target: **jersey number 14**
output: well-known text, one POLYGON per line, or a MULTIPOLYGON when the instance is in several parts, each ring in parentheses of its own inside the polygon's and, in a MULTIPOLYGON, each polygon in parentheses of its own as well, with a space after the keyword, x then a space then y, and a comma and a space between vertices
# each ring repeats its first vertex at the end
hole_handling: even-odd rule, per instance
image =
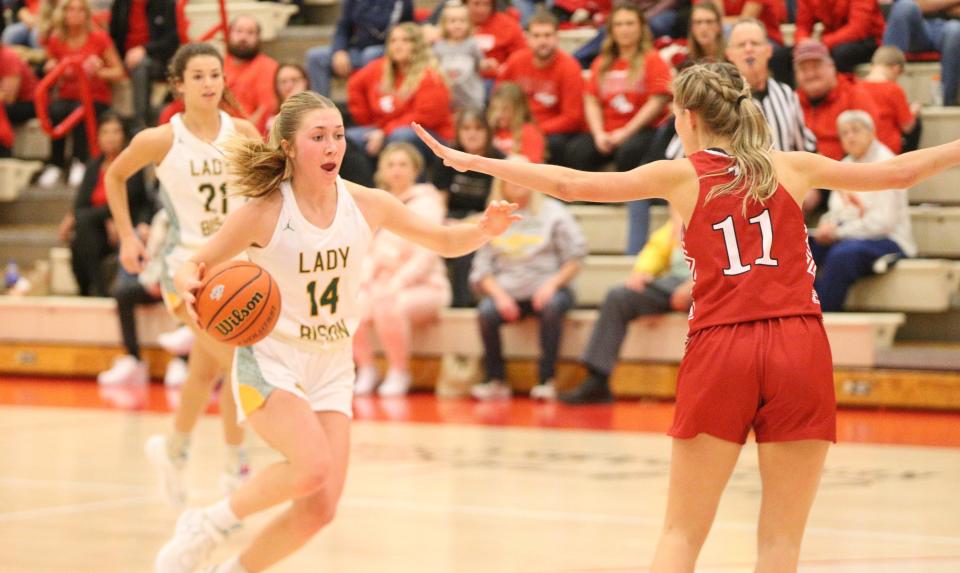
MULTIPOLYGON (((734 276, 748 272, 752 268, 750 264, 743 264, 733 219, 732 215, 711 226, 714 230, 722 231, 728 258, 729 267, 722 270, 725 276, 734 276)), ((756 259, 753 264, 761 266, 768 266, 775 267, 779 266, 778 260, 771 257, 773 239, 774 235, 769 210, 765 209, 762 213, 748 220, 752 225, 758 225, 760 229, 762 248, 762 256, 756 259)))
POLYGON ((311 310, 310 314, 313 318, 318 315, 320 307, 326 306, 330 306, 330 315, 335 314, 339 298, 338 291, 339 277, 334 277, 326 287, 318 300, 316 295, 317 291, 317 281, 311 281, 307 286, 307 292, 310 300, 311 310))

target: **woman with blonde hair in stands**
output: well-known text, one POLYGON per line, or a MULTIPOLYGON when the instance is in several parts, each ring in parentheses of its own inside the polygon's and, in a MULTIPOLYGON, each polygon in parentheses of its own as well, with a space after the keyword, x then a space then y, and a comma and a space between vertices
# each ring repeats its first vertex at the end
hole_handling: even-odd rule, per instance
POLYGON ((688 51, 686 62, 702 63, 724 61, 724 44, 723 15, 717 4, 710 0, 705 0, 694 4, 690 12, 687 45, 688 51))
MULTIPOLYGON (((356 395, 367 395, 376 388, 380 396, 400 396, 406 394, 411 384, 410 364, 411 337, 413 326, 437 319, 441 309, 451 303, 451 289, 443 259, 434 252, 386 230, 381 230, 373 239, 368 256, 364 261, 359 298, 361 306, 361 321, 355 334, 354 357, 357 367, 356 395), (374 362, 373 335, 374 330, 380 338, 388 364, 387 375, 378 388, 379 375, 374 362)), ((377 171, 374 177, 376 184, 400 200, 407 208, 433 223, 443 224, 446 212, 443 199, 433 185, 415 183, 424 169, 424 158, 412 144, 398 142, 389 144, 380 155, 377 171)))
MULTIPOLYGON (((161 281, 163 301, 171 313, 197 335, 189 357, 188 373, 174 417, 172 433, 150 437, 146 445, 146 454, 158 475, 163 494, 170 505, 181 506, 188 500, 183 473, 190 452, 190 436, 196 423, 207 407, 213 389, 230 371, 233 349, 203 333, 188 315, 182 293, 173 282, 174 274, 222 224, 226 215, 242 205, 242 199, 232 192, 223 157, 223 143, 237 132, 259 138, 257 130, 248 121, 234 118, 219 109, 225 87, 222 56, 210 44, 186 44, 179 48, 170 63, 170 77, 184 103, 185 111, 173 116, 170 123, 141 131, 111 164, 105 175, 107 198, 120 241, 120 262, 129 274, 138 274, 145 267, 146 251, 131 222, 125 183, 133 174, 150 164, 154 165, 160 185, 160 200, 169 217, 171 228, 164 254, 165 272, 161 281)), ((232 393, 220 392, 220 409, 228 458, 220 481, 222 489, 231 490, 248 475, 246 454, 242 447, 243 431, 237 424, 232 393)))
POLYGON ((448 141, 453 135, 453 123, 450 108, 450 94, 430 49, 418 25, 413 23, 403 23, 392 28, 387 39, 385 55, 353 74, 347 82, 348 108, 357 126, 348 128, 346 133, 349 141, 371 157, 376 157, 387 143, 399 141, 422 145, 410 127, 411 122, 417 122, 438 136, 448 141))
POLYGON ((533 122, 525 94, 517 83, 510 82, 501 82, 496 87, 491 96, 487 114, 489 122, 494 132, 493 145, 505 155, 521 155, 535 163, 543 163, 546 145, 544 136, 533 122))
MULTIPOLYGON (((656 141, 657 128, 668 116, 669 89, 672 73, 652 44, 652 35, 643 14, 634 3, 619 3, 614 8, 607 22, 608 32, 599 55, 592 64, 584 96, 584 109, 589 131, 574 138, 567 149, 568 165, 576 169, 598 171, 612 160, 617 171, 627 171, 638 166, 647 151, 656 141)), ((627 254, 637 253, 646 241, 649 223, 649 201, 642 201, 629 204, 629 230, 627 254)))
MULTIPOLYGON (((111 84, 125 78, 125 71, 109 34, 94 25, 89 0, 62 0, 54 10, 51 31, 45 45, 48 58, 44 65, 44 71, 49 72, 67 57, 78 57, 83 61, 79 73, 87 75, 96 115, 100 115, 108 109, 112 101, 112 91, 111 84)), ((85 122, 80 122, 70 133, 72 141, 72 159, 76 161, 70 166, 66 153, 66 138, 53 139, 51 143, 51 165, 41 174, 39 182, 42 186, 51 187, 59 180, 64 170, 70 168, 68 183, 74 187, 79 186, 83 178, 84 168, 83 164, 89 156, 85 122)), ((49 111, 51 122, 56 126, 82 105, 82 97, 77 68, 71 68, 64 72, 57 84, 57 97, 50 100, 49 111)))
POLYGON ((686 350, 678 375, 666 517, 651 569, 652 573, 692 572, 713 521, 720 498, 751 428, 756 433, 762 489, 758 533, 757 573, 796 571, 806 520, 815 497, 828 447, 836 438, 836 408, 830 348, 822 322, 801 203, 808 190, 816 188, 868 191, 908 187, 960 163, 960 140, 869 164, 837 162, 813 153, 772 151, 769 126, 734 65, 713 63, 690 66, 673 81, 673 108, 686 159, 652 162, 628 172, 589 173, 561 167, 494 160, 449 149, 421 130, 417 131, 442 161, 456 169, 477 171, 569 201, 579 200, 620 202, 658 197, 668 200, 679 212, 684 224, 683 248, 693 271, 694 282, 686 350))
POLYGON ((238 413, 283 459, 263 469, 224 499, 205 508, 188 510, 180 516, 173 538, 159 551, 155 563, 157 573, 193 572, 244 518, 290 501, 265 527, 255 534, 241 553, 209 571, 220 573, 259 573, 293 553, 333 520, 345 482, 349 455, 354 373, 352 340, 361 318, 358 297, 364 263, 376 232, 383 230, 447 256, 463 255, 503 232, 516 219, 514 204, 492 203, 476 223, 447 226, 423 218, 390 193, 344 181, 338 173, 346 148, 342 116, 332 101, 310 90, 292 96, 282 106, 266 144, 256 139, 235 139, 226 153, 239 189, 251 201, 228 216, 221 229, 179 269, 176 282, 194 316, 195 293, 206 269, 244 253, 276 279, 283 302, 280 319, 269 336, 253 345, 235 349, 233 390, 238 398, 238 413), (336 258, 336 265, 298 266, 305 254, 336 258))

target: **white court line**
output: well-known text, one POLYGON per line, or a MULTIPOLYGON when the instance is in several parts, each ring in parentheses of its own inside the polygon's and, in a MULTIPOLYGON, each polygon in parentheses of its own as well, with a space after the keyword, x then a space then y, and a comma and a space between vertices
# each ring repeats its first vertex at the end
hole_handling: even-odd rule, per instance
POLYGON ((68 480, 49 480, 9 477, 0 477, 0 487, 33 488, 33 489, 56 488, 78 491, 96 491, 110 493, 116 493, 121 490, 130 493, 141 493, 155 489, 153 484, 140 486, 120 483, 102 482, 84 482, 68 480))
MULTIPOLYGON (((606 514, 539 510, 485 506, 458 505, 372 498, 346 498, 340 502, 341 507, 369 508, 374 509, 390 509, 434 514, 453 513, 473 516, 580 522, 661 527, 663 518, 606 514)), ((806 529, 807 534, 816 534, 833 537, 850 537, 860 539, 881 540, 954 546, 960 546, 960 537, 825 527, 813 526, 806 529)), ((714 529, 755 532, 757 525, 753 522, 717 521, 714 525, 714 529)))
POLYGON ((89 511, 127 507, 144 503, 157 501, 156 496, 136 496, 130 497, 72 504, 45 508, 32 509, 0 513, 0 523, 5 523, 64 515, 84 513, 89 511))

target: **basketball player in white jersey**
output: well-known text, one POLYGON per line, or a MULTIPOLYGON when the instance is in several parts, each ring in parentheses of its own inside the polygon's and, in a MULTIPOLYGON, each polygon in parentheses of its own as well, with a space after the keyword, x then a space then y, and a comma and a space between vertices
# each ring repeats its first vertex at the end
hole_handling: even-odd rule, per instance
MULTIPOLYGON (((190 433, 209 402, 212 389, 218 380, 229 373, 233 349, 200 332, 189 318, 180 295, 173 284, 173 274, 222 224, 227 214, 241 205, 245 200, 230 192, 221 144, 236 133, 259 138, 255 128, 247 121, 233 118, 219 109, 224 90, 222 58, 209 44, 186 44, 178 50, 171 62, 170 75, 184 102, 185 111, 172 117, 170 123, 141 131, 113 163, 105 176, 109 204, 121 238, 120 262, 128 272, 139 273, 146 259, 144 247, 131 225, 126 196, 126 179, 148 164, 154 164, 161 187, 161 200, 170 220, 170 230, 164 252, 165 272, 161 281, 164 301, 170 311, 183 322, 192 326, 198 335, 190 356, 188 377, 181 391, 181 399, 175 415, 173 433, 151 437, 146 444, 147 457, 159 472, 162 490, 170 504, 182 507, 188 495, 181 475, 188 455, 190 433)), ((226 489, 232 489, 249 473, 242 447, 243 431, 238 425, 231 391, 223 391, 220 407, 229 457, 220 484, 226 489)))
POLYGON ((206 269, 244 252, 278 281, 282 302, 281 317, 273 332, 262 341, 236 350, 233 384, 240 414, 265 441, 282 454, 285 459, 260 471, 225 499, 206 508, 185 511, 178 521, 174 537, 160 550, 155 563, 158 573, 195 572, 212 550, 242 519, 291 499, 293 503, 257 534, 241 554, 208 571, 246 573, 263 571, 298 549, 333 519, 346 477, 354 374, 351 340, 361 317, 357 302, 361 264, 374 233, 381 227, 450 258, 471 252, 518 220, 515 203, 493 202, 477 223, 445 227, 421 218, 388 193, 346 182, 337 175, 346 149, 342 116, 332 102, 312 91, 291 96, 282 106, 266 145, 249 139, 228 144, 228 155, 238 190, 253 199, 229 216, 220 231, 177 273, 176 282, 193 310, 194 294, 206 269))

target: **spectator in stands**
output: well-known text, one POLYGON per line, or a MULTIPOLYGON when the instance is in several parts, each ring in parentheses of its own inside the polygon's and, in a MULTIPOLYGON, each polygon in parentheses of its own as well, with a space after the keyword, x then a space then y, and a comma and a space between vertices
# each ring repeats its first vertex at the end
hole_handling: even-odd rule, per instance
POLYGON ((703 1, 693 6, 690 13, 687 46, 688 52, 686 61, 695 62, 722 61, 724 57, 724 32, 722 22, 723 16, 719 8, 711 1, 703 1))
POLYGON ((799 0, 796 21, 795 43, 813 38, 813 27, 818 21, 824 25, 824 31, 819 39, 829 50, 836 67, 840 72, 850 74, 858 64, 869 62, 873 52, 882 40, 884 29, 884 21, 877 0, 799 0))
MULTIPOLYGON (((68 68, 57 83, 58 97, 50 101, 49 112, 52 123, 57 125, 82 104, 80 83, 77 72, 85 74, 88 78, 97 116, 108 109, 112 101, 112 91, 109 84, 124 79, 125 73, 117 52, 109 35, 93 24, 89 0, 63 0, 54 11, 51 32, 46 45, 48 58, 43 69, 48 73, 64 59, 75 57, 82 59, 81 68, 68 68)), ((80 122, 71 132, 73 143, 72 156, 76 161, 70 169, 68 181, 71 186, 78 186, 83 177, 83 164, 89 156, 84 122, 80 122)), ((51 162, 39 179, 41 186, 52 187, 61 177, 68 164, 65 138, 52 140, 51 162)))
POLYGON ((263 133, 267 119, 278 108, 274 87, 266 79, 275 77, 279 64, 272 58, 261 52, 260 24, 250 16, 239 16, 231 22, 228 32, 227 53, 224 63, 224 73, 227 84, 248 120, 263 133))
POLYGON ((495 0, 465 0, 475 31, 474 36, 484 56, 480 66, 481 75, 491 84, 500 71, 501 67, 512 53, 522 50, 526 47, 523 31, 518 20, 513 17, 495 9, 495 0))
POLYGON ((960 0, 898 0, 892 5, 882 43, 895 46, 905 53, 940 51, 941 69, 942 97, 943 105, 951 106, 960 104, 957 96, 960 83, 960 0))
POLYGON ((312 90, 329 97, 331 74, 346 79, 354 72, 383 56, 387 36, 390 29, 400 23, 414 21, 413 0, 343 0, 340 9, 340 17, 337 22, 332 44, 328 46, 320 46, 310 49, 306 56, 306 67, 308 71, 312 90))
MULTIPOLYGON (((65 216, 60 229, 60 238, 70 242, 72 268, 81 296, 108 296, 111 278, 104 267, 105 259, 116 255, 119 244, 119 238, 108 207, 104 177, 105 172, 126 145, 126 138, 121 118, 115 113, 108 111, 100 115, 98 130, 98 144, 102 154, 88 161, 83 179, 75 198, 73 211, 65 216)), ((141 170, 127 181, 128 201, 136 230, 144 242, 149 232, 149 225, 156 208, 146 192, 144 174, 141 170)))
MULTIPOLYGON (((613 10, 620 4, 629 4, 635 6, 643 15, 652 33, 653 40, 664 36, 671 36, 678 20, 678 9, 683 0, 637 0, 633 2, 626 0, 619 0, 613 10)), ((609 31, 609 25, 598 31, 597 35, 574 53, 574 57, 578 60, 583 68, 588 68, 599 54, 609 31)))
POLYGON ((477 41, 473 36, 473 25, 466 6, 458 1, 453 1, 445 4, 440 15, 439 26, 440 39, 433 46, 433 50, 438 60, 439 67, 447 81, 451 91, 452 109, 457 110, 472 108, 483 108, 485 103, 485 91, 484 84, 480 76, 480 68, 484 57, 477 41))
POLYGON ((562 203, 527 189, 497 180, 493 194, 494 199, 502 199, 519 204, 523 220, 515 224, 502 235, 479 249, 474 259, 470 277, 471 283, 484 297, 477 310, 483 344, 486 381, 471 388, 471 396, 480 400, 509 398, 511 391, 505 377, 505 366, 501 345, 500 326, 533 315, 538 317, 540 325, 540 356, 537 383, 530 395, 536 399, 555 399, 554 375, 565 315, 574 305, 574 294, 569 285, 581 268, 581 262, 587 253, 586 241, 572 216, 562 203))
POLYGON ((797 45, 794 50, 794 66, 798 87, 798 96, 804 113, 806 125, 815 133, 819 153, 835 160, 841 160, 844 155, 837 131, 837 117, 844 111, 851 109, 859 109, 868 112, 877 124, 879 113, 871 95, 861 84, 843 75, 838 75, 837 70, 826 46, 813 40, 807 40, 797 45))
POLYGON ((784 46, 784 41, 780 26, 786 20, 786 6, 784 0, 723 0, 724 26, 731 27, 742 18, 754 18, 761 22, 764 27, 767 38, 776 46, 784 46))
POLYGON ((630 321, 641 316, 675 311, 686 312, 690 306, 692 285, 689 268, 683 254, 680 237, 682 221, 674 211, 672 218, 652 235, 638 256, 632 271, 624 285, 612 288, 607 292, 581 360, 588 373, 587 378, 577 387, 560 395, 561 401, 570 404, 606 403, 613 400, 609 385, 609 378, 616 364, 622 343, 625 338, 630 321))
MULTIPOLYGON (((160 285, 163 263, 162 248, 168 225, 168 219, 165 212, 161 211, 155 215, 146 231, 139 231, 146 241, 147 252, 152 255, 145 270, 138 275, 130 275, 121 267, 118 272, 118 277, 111 294, 117 303, 117 309, 123 342, 126 353, 115 359, 110 369, 99 373, 97 377, 98 383, 102 385, 116 385, 145 384, 149 378, 148 364, 142 359, 136 325, 135 309, 139 305, 154 304, 162 300, 160 285)), ((174 378, 179 377, 180 386, 185 375, 186 366, 182 358, 176 356, 169 362, 164 382, 168 385, 174 385, 174 378)))
MULTIPOLYGON (((3 30, 1 38, 3 44, 28 46, 36 49, 41 47, 37 26, 40 16, 40 0, 23 0, 10 3, 12 12, 15 16, 15 21, 3 30)), ((4 10, 0 9, 0 17, 4 10)))
MULTIPOLYGON (((377 386, 379 375, 374 361, 373 330, 377 332, 383 346, 388 365, 388 372, 377 390, 380 396, 400 396, 406 394, 411 385, 410 362, 411 331, 414 326, 437 319, 441 309, 449 305, 451 298, 450 286, 442 260, 436 253, 382 229, 374 238, 368 255, 363 261, 362 283, 359 299, 362 310, 361 322, 354 336, 354 352, 357 371, 355 395, 370 394, 377 386)), ((380 156, 375 180, 378 187, 388 191, 424 219, 440 225, 445 215, 443 199, 433 185, 416 183, 424 168, 424 158, 411 143, 389 144, 380 156)))
MULTIPOLYGON (((434 186, 445 196, 448 218, 458 222, 483 212, 489 200, 493 179, 488 175, 472 171, 461 172, 441 164, 436 166, 433 180, 434 186)), ((470 153, 503 160, 505 156, 493 146, 493 133, 483 113, 479 110, 465 110, 458 113, 453 148, 470 153)), ((469 281, 469 276, 474 254, 470 253, 461 257, 446 260, 448 275, 452 289, 452 306, 456 308, 474 307, 476 303, 469 281)))
MULTIPOLYGON (((811 235, 811 250, 819 271, 815 286, 823 312, 841 311, 848 291, 857 279, 874 273, 874 265, 878 260, 916 255, 916 247, 912 234, 906 189, 891 189, 880 193, 858 193, 858 205, 851 205, 841 197, 841 193, 833 193, 829 200, 829 209, 811 235)), ((837 127, 846 156, 842 161, 858 163, 871 163, 885 160, 895 155, 875 137, 874 119, 861 109, 842 112, 837 120, 837 127)))
POLYGON ((526 38, 529 49, 520 50, 509 57, 500 72, 499 81, 510 81, 519 84, 525 94, 534 119, 547 141, 547 161, 554 164, 566 165, 566 150, 572 138, 583 130, 583 81, 581 69, 574 58, 558 47, 557 22, 556 17, 541 8, 528 21, 526 38))
MULTIPOLYGON (((575 137, 568 148, 568 165, 576 170, 597 171, 612 159, 617 171, 628 171, 638 166, 656 139, 657 127, 667 118, 672 76, 670 69, 652 46, 652 37, 641 12, 632 4, 619 4, 613 11, 607 23, 608 34, 600 54, 592 65, 584 99, 585 114, 590 132, 575 137)), ((630 223, 627 250, 631 254, 638 252, 647 238, 649 219, 649 200, 628 203, 630 223)))
POLYGON ((895 154, 899 154, 903 150, 905 138, 913 142, 907 151, 915 150, 919 141, 918 117, 921 107, 919 103, 909 104, 904 89, 895 81, 902 72, 906 62, 903 52, 894 46, 882 46, 875 52, 871 62, 870 71, 861 85, 871 94, 878 108, 879 114, 879 122, 876 127, 877 138, 895 154))
POLYGON ((525 157, 530 161, 536 163, 544 163, 545 141, 543 135, 533 122, 523 91, 518 84, 511 82, 500 82, 494 90, 488 108, 488 121, 494 133, 493 145, 506 156, 517 154, 525 157))
POLYGON ((272 126, 281 105, 292 95, 305 91, 309 88, 309 79, 306 70, 298 64, 286 63, 278 65, 273 84, 277 102, 277 106, 267 119, 266 126, 266 130, 268 133, 272 126))
POLYGON ((155 113, 150 103, 153 82, 165 80, 168 63, 179 45, 176 12, 176 0, 114 0, 111 9, 110 34, 131 79, 135 128, 137 132, 144 127, 154 125, 155 113))
POLYGON ((35 117, 34 94, 38 81, 32 69, 19 55, 16 51, 0 43, 0 96, 9 122, 13 125, 17 125, 35 117))
POLYGON ((404 23, 393 28, 389 34, 385 56, 372 62, 349 78, 347 86, 349 111, 357 125, 346 129, 347 139, 371 157, 376 157, 386 144, 398 141, 413 143, 422 149, 423 145, 409 124, 415 121, 439 137, 448 140, 453 136, 453 131, 449 92, 418 26, 412 23, 404 23))

